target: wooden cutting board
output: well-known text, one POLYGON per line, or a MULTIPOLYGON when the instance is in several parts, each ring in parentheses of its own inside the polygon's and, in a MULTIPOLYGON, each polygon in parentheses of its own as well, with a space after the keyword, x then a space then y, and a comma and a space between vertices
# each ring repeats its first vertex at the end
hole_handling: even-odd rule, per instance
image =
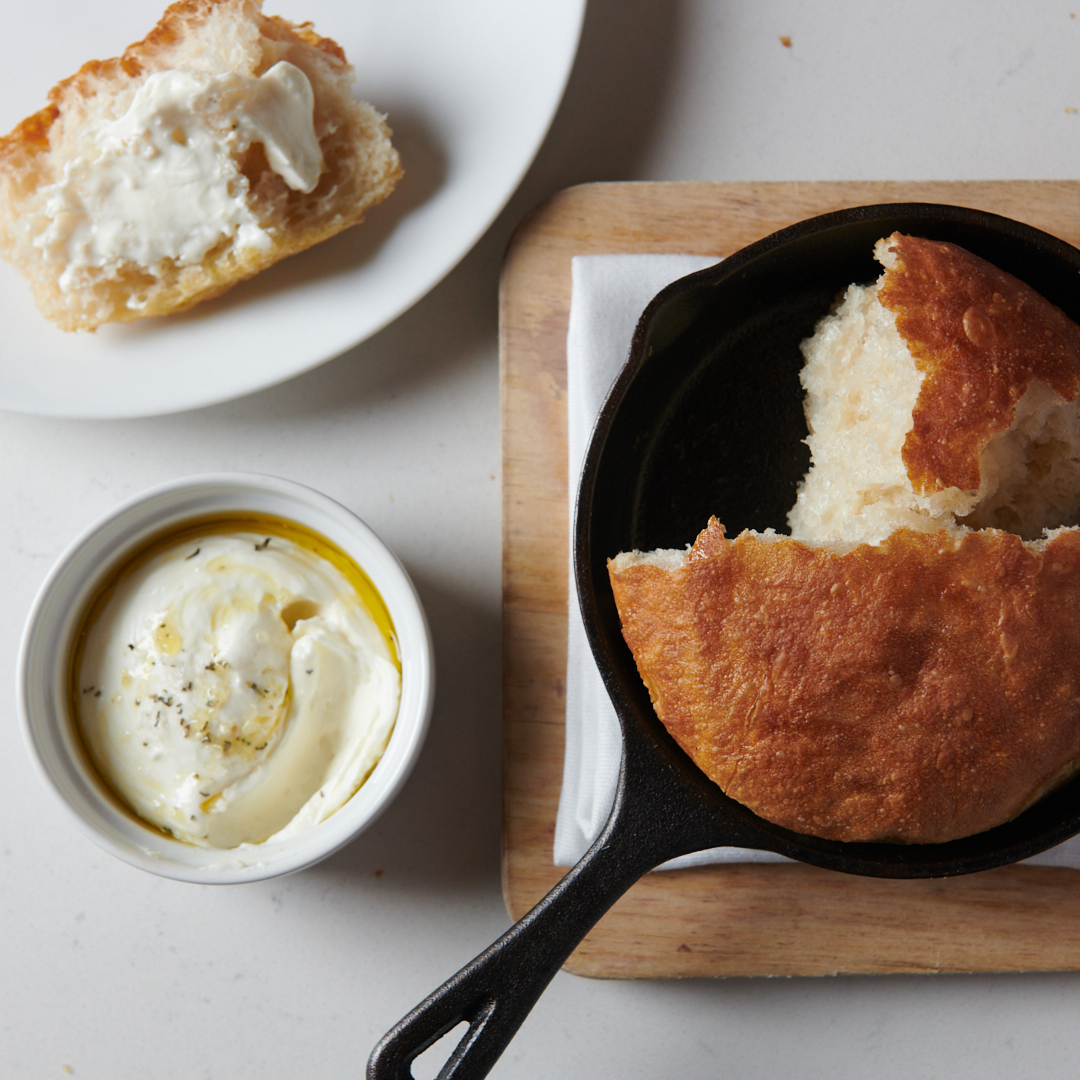
MULTIPOLYGON (((668 252, 726 255, 790 223, 835 209, 878 202, 929 201, 981 208, 1022 220, 1080 246, 1080 182, 629 183, 584 185, 564 191, 540 207, 519 227, 508 250, 500 284, 503 493, 504 805, 503 884, 508 910, 517 920, 564 875, 551 856, 563 756, 568 530, 565 345, 570 295, 570 259, 576 254, 668 252)), ((1080 969, 1080 870, 1017 865, 952 880, 898 881, 857 878, 797 864, 742 864, 650 873, 616 904, 570 958, 565 968, 578 974, 610 978, 911 972, 990 972, 1080 969)))

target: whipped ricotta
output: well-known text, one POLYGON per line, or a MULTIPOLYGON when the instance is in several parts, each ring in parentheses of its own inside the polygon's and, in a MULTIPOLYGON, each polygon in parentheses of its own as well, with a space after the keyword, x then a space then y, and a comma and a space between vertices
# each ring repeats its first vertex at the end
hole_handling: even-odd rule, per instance
POLYGON ((59 282, 65 292, 74 286, 78 271, 90 268, 115 272, 124 262, 133 262, 158 276, 166 259, 180 265, 197 263, 224 238, 241 248, 269 249, 272 240, 247 203, 248 183, 238 160, 252 143, 262 143, 270 167, 294 190, 311 192, 325 165, 313 125, 314 98, 309 78, 297 66, 282 60, 259 77, 174 70, 151 73, 136 92, 125 114, 88 135, 86 150, 67 161, 61 179, 42 190, 48 224, 34 241, 48 259, 66 265, 59 282))
POLYGON ((108 783, 141 818, 180 839, 201 846, 229 848, 287 837, 314 826, 341 807, 363 783, 384 751, 396 717, 400 694, 400 672, 390 643, 350 580, 326 558, 282 536, 241 533, 197 536, 161 550, 123 575, 89 615, 73 691, 82 734, 94 763, 108 783))

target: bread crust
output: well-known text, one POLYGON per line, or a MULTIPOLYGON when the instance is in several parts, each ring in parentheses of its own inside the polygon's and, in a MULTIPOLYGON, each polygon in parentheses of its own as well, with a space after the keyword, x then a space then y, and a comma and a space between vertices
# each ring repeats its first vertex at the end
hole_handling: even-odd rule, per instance
POLYGON ((44 314, 66 330, 93 329, 107 321, 125 321, 179 311, 223 292, 274 263, 360 222, 368 209, 388 196, 403 173, 384 117, 351 95, 352 71, 339 44, 315 33, 310 24, 296 25, 261 12, 261 0, 177 0, 145 38, 110 60, 91 60, 49 92, 47 106, 26 119, 0 141, 0 254, 24 273, 44 314), (64 164, 84 145, 87 130, 123 115, 136 91, 151 73, 172 68, 259 76, 280 60, 288 60, 307 75, 315 95, 315 127, 326 166, 313 192, 294 191, 268 166, 260 144, 253 144, 240 165, 249 185, 248 203, 272 241, 267 251, 222 240, 199 264, 172 264, 157 274, 132 262, 119 273, 84 272, 73 290, 59 288, 64 265, 45 260, 32 241, 48 221, 39 192, 61 176, 64 164))
POLYGON ((903 459, 915 492, 923 496, 952 487, 975 492, 980 486, 979 456, 992 437, 1010 428, 1017 404, 1033 379, 1040 379, 1068 402, 1080 394, 1080 328, 1059 309, 1022 282, 956 245, 895 233, 887 240, 897 259, 885 273, 877 295, 882 304, 896 314, 896 324, 925 379, 912 415, 914 425, 903 446, 903 459))
POLYGON ((941 842, 982 831, 1009 820, 1078 768, 1080 746, 1080 533, 1063 530, 1040 547, 995 529, 954 535, 900 529, 876 548, 865 544, 845 554, 745 532, 732 542, 713 518, 677 570, 625 555, 609 562, 609 575, 626 637, 661 722, 699 767, 727 793, 766 819, 796 831, 841 841, 941 842))

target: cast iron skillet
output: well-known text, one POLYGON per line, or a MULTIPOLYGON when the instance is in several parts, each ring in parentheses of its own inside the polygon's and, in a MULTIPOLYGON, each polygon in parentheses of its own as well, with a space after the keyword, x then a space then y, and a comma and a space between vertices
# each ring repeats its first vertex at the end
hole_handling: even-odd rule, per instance
POLYGON ((1080 778, 1045 798, 1012 822, 972 837, 931 846, 845 843, 802 836, 766 822, 723 794, 674 743, 657 719, 623 638, 607 575, 606 560, 621 550, 686 546, 715 514, 732 537, 744 528, 781 530, 807 465, 798 346, 848 283, 874 281, 881 269, 871 256, 874 242, 895 230, 955 242, 1025 281, 1080 322, 1080 252, 1056 238, 1010 220, 969 209, 931 204, 890 204, 849 209, 806 221, 767 237, 711 268, 673 283, 653 300, 638 323, 628 362, 611 391, 595 427, 578 494, 575 534, 575 577, 589 639, 622 725, 623 757, 615 803, 603 833, 572 871, 521 921, 402 1020, 377 1045, 367 1066, 370 1080, 409 1078, 411 1060, 462 1020, 470 1027, 440 1074, 445 1080, 486 1075, 552 977, 591 927, 640 876, 668 858, 711 847, 730 845, 766 850, 844 873, 900 878, 940 877, 980 871, 1029 857, 1080 831, 1080 778))

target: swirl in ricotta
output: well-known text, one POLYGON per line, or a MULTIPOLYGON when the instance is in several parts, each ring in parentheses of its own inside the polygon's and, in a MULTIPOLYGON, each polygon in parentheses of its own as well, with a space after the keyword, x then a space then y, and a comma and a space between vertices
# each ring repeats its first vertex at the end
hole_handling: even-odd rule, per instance
POLYGON ((219 849, 283 838, 316 825, 342 806, 368 777, 386 747, 398 710, 401 674, 393 646, 347 575, 321 553, 284 536, 237 532, 189 536, 134 562, 92 608, 88 616, 73 690, 82 735, 94 764, 111 787, 138 816, 183 841, 219 849))

